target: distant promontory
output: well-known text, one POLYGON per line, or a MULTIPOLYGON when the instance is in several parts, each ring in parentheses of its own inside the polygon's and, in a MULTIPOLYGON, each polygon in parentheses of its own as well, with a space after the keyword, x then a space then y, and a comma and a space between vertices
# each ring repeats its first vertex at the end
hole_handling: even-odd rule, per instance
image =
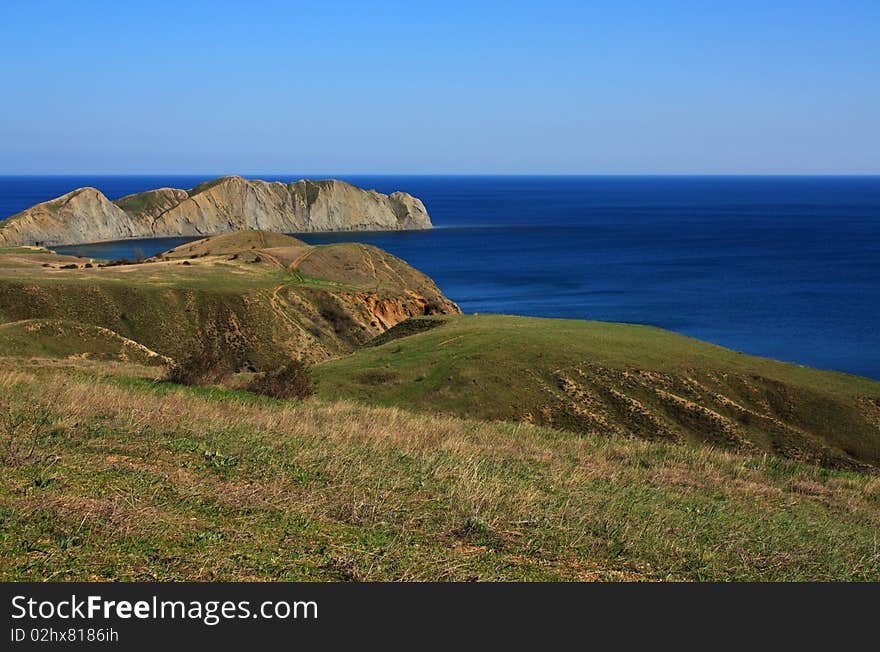
POLYGON ((422 201, 404 192, 395 192, 389 195, 363 189, 338 180, 301 180, 291 183, 250 180, 237 176, 227 176, 200 184, 189 190, 161 188, 127 196, 112 202, 94 187, 80 188, 54 199, 36 205, 0 222, 0 244, 49 246, 137 238, 199 236, 249 229, 288 233, 351 231, 414 230, 431 228, 431 222, 422 201))

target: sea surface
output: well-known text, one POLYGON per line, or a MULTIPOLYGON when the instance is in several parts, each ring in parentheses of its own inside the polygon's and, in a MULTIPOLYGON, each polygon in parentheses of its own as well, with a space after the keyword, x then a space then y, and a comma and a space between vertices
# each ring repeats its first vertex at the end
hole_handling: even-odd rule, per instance
MULTIPOLYGON (((880 378, 880 177, 560 177, 342 176, 349 182, 388 193, 400 188, 423 199, 437 229, 425 232, 304 235, 307 242, 360 241, 384 248, 425 272, 466 312, 501 313, 651 324, 745 352, 813 366, 880 378)), ((97 187, 110 198, 161 186, 189 188, 211 176, 92 176, 0 177, 0 218, 85 184, 97 187)), ((134 257, 137 250, 150 255, 190 239, 132 241, 57 248, 61 251, 106 258, 134 257)), ((256 178, 291 181, 305 176, 252 175, 256 178)))

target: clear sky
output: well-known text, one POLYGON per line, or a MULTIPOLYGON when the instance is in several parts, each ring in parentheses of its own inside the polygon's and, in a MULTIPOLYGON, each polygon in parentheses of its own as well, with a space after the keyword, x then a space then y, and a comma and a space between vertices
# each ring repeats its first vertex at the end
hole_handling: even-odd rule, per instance
POLYGON ((168 1, 128 2, 1 0, 0 11, 0 173, 595 173, 599 174, 880 173, 880 1, 664 1, 418 2, 168 1))

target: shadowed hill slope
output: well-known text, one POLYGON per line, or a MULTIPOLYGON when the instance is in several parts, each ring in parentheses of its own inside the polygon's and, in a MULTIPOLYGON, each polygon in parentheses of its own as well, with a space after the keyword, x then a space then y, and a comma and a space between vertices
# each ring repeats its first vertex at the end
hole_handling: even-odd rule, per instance
POLYGON ((410 334, 414 330, 408 321, 381 336, 384 343, 320 365, 315 370, 319 396, 330 399, 345 397, 372 403, 493 420, 525 421, 577 432, 705 444, 755 453, 768 452, 799 460, 840 467, 880 466, 880 383, 858 377, 812 369, 749 356, 655 328, 620 324, 485 315, 444 318, 441 326, 410 334), (404 337, 393 339, 397 329, 404 330, 404 337))
POLYGON ((166 211, 176 206, 187 199, 189 195, 185 190, 170 188, 160 188, 126 196, 113 202, 132 217, 148 222, 154 220, 166 211))

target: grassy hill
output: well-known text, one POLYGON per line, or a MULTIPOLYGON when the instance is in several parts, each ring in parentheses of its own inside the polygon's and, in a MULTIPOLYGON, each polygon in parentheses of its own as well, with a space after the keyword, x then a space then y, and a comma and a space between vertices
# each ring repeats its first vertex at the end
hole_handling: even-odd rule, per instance
POLYGON ((840 467, 880 466, 880 383, 846 374, 826 372, 746 355, 655 328, 609 323, 482 315, 432 318, 425 325, 439 325, 424 331, 409 321, 381 336, 378 346, 365 347, 350 355, 320 364, 315 370, 319 395, 326 399, 347 398, 369 403, 490 420, 524 421, 594 435, 643 438, 703 444, 757 453, 772 452, 793 459, 840 467))
POLYGON ((35 365, 18 357, 2 360, 0 408, 0 580, 875 580, 879 580, 880 479, 875 475, 804 465, 765 455, 744 455, 659 441, 576 434, 524 424, 492 423, 312 399, 305 403, 282 402, 219 389, 181 387, 153 381, 149 368, 105 362, 98 368, 74 360, 35 365))
POLYGON ((356 244, 315 247, 282 235, 244 232, 195 241, 138 264, 105 263, 19 247, 0 249, 0 574, 0 580, 880 580, 880 382, 753 357, 651 327, 489 315, 461 316, 430 279, 384 251, 356 244), (207 341, 238 360, 240 372, 220 386, 186 387, 163 381, 165 365, 197 351, 207 341), (318 395, 303 402, 275 400, 247 392, 255 369, 273 369, 292 357, 310 360, 318 395))
MULTIPOLYGON (((243 367, 263 368, 291 356, 314 361, 345 353, 409 316, 457 310, 426 276, 391 255, 376 248, 355 244, 311 247, 289 236, 248 231, 203 239, 138 264, 107 264, 22 247, 0 253, 0 323, 23 322, 36 319, 60 320, 108 329, 157 353, 177 359, 189 355, 208 342, 234 353, 243 367)), ((17 349, 1 347, 0 353, 15 353, 17 349)))

